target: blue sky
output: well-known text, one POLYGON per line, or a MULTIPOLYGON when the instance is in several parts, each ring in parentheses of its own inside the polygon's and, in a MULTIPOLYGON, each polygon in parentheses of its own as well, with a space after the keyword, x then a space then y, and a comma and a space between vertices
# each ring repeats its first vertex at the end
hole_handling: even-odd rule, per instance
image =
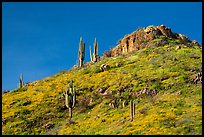
POLYGON ((139 27, 146 27, 150 25, 159 25, 164 24, 172 29, 172 31, 186 35, 192 40, 196 40, 200 43, 202 43, 202 2, 196 2, 130 2, 72 2, 3 2, 2 5, 2 90, 11 90, 16 88, 19 82, 19 78, 21 71, 23 74, 23 80, 25 83, 41 79, 55 74, 61 71, 70 69, 76 62, 78 54, 78 49, 80 36, 82 36, 83 40, 86 44, 86 51, 85 62, 90 61, 89 54, 89 45, 93 46, 94 38, 97 38, 99 46, 99 55, 103 55, 103 52, 110 49, 111 47, 116 46, 116 42, 125 35, 134 31, 139 27))

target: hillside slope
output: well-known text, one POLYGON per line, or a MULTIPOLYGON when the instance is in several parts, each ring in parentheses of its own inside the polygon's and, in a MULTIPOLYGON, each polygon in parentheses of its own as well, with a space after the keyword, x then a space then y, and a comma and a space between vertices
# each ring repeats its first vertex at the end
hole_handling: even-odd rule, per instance
MULTIPOLYGON (((57 134, 61 135, 68 134, 127 134, 192 134, 202 134, 202 48, 196 45, 182 44, 177 41, 171 39, 163 45, 153 45, 132 52, 111 57, 107 57, 96 63, 88 63, 83 68, 73 69, 67 71, 63 71, 53 76, 29 83, 25 87, 6 93, 2 94, 2 134, 57 134), (73 123, 68 123, 69 115, 68 110, 65 106, 65 100, 63 93, 70 80, 73 80, 76 88, 76 105, 73 111, 73 123), (136 112, 133 121, 130 121, 130 113, 129 102, 133 98, 136 105, 136 112), (103 64, 108 64, 110 68, 102 72, 99 67, 103 64)), ((151 39, 153 43, 162 37, 151 39)))

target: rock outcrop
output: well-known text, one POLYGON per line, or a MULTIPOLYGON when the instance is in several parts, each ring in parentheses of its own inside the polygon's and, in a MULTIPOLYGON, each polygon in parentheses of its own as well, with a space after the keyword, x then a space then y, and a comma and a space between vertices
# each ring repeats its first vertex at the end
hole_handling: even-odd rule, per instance
POLYGON ((110 50, 111 52, 111 56, 115 56, 123 54, 130 52, 139 50, 143 48, 149 47, 153 45, 158 46, 165 45, 171 43, 172 41, 176 43, 177 44, 187 44, 200 46, 198 42, 194 40, 192 41, 191 41, 184 35, 176 33, 173 33, 170 28, 165 26, 166 25, 156 26, 152 26, 152 25, 145 28, 142 28, 137 30, 132 33, 127 35, 123 38, 117 42, 118 45, 110 50))

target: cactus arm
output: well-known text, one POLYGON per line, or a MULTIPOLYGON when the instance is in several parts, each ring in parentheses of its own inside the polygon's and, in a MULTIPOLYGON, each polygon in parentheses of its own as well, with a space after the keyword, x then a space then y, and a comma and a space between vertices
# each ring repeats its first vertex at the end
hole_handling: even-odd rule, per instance
POLYGON ((22 84, 22 72, 20 75, 20 84, 22 84))
POLYGON ((92 63, 93 61, 93 54, 92 53, 91 46, 89 47, 90 49, 90 57, 92 63))
POLYGON ((69 83, 69 87, 72 88, 73 86, 73 81, 72 79, 69 83))
POLYGON ((95 49, 95 56, 99 55, 98 54, 98 43, 95 37, 95 47, 94 45, 95 49))
POLYGON ((82 58, 81 52, 82 48, 81 47, 82 41, 82 37, 80 37, 80 41, 79 46, 78 56, 80 64, 80 68, 82 66, 82 62, 81 64, 82 61, 82 59, 81 56, 82 58))
POLYGON ((135 103, 133 101, 133 118, 135 115, 135 103))
POLYGON ((83 43, 83 62, 85 58, 85 43, 83 43))
POLYGON ((73 108, 69 107, 69 112, 70 120, 71 122, 72 114, 72 109, 73 108))
POLYGON ((68 88, 66 88, 65 93, 65 104, 67 108, 69 108, 69 104, 68 95, 68 88))
POLYGON ((96 42, 96 38, 95 37, 94 46, 93 59, 94 62, 96 62, 96 44, 97 46, 96 42))
POLYGON ((72 109, 75 105, 76 101, 76 92, 74 86, 73 89, 73 100, 72 109))
POLYGON ((78 57, 80 61, 80 51, 78 51, 78 57))
POLYGON ((97 62, 98 52, 98 44, 96 38, 95 37, 94 46, 93 61, 96 62, 97 62))
POLYGON ((130 102, 130 115, 131 119, 129 120, 133 121, 133 103, 131 99, 130 102))
POLYGON ((69 107, 68 95, 66 93, 65 98, 65 104, 68 109, 69 107))
POLYGON ((69 89, 69 93, 72 94, 73 90, 73 88, 71 86, 69 89))

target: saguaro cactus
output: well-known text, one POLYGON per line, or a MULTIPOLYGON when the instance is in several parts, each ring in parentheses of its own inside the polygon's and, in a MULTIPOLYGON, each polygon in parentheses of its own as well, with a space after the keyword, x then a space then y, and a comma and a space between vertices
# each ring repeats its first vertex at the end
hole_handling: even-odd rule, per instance
POLYGON ((131 99, 130 102, 130 121, 133 121, 133 119, 135 115, 135 104, 131 99))
POLYGON ((22 74, 21 72, 20 77, 19 88, 22 88, 24 84, 23 83, 23 79, 22 74))
POLYGON ((82 39, 82 37, 80 37, 79 49, 78 53, 79 63, 79 67, 82 67, 85 56, 85 44, 82 39))
POLYGON ((97 62, 98 60, 98 43, 95 37, 94 46, 94 51, 92 54, 91 45, 90 48, 90 57, 92 62, 97 62))
POLYGON ((72 111, 75 105, 76 101, 76 94, 75 87, 73 85, 73 81, 71 80, 65 91, 65 104, 68 109, 69 107, 69 114, 70 120, 71 122, 72 115, 72 111))

